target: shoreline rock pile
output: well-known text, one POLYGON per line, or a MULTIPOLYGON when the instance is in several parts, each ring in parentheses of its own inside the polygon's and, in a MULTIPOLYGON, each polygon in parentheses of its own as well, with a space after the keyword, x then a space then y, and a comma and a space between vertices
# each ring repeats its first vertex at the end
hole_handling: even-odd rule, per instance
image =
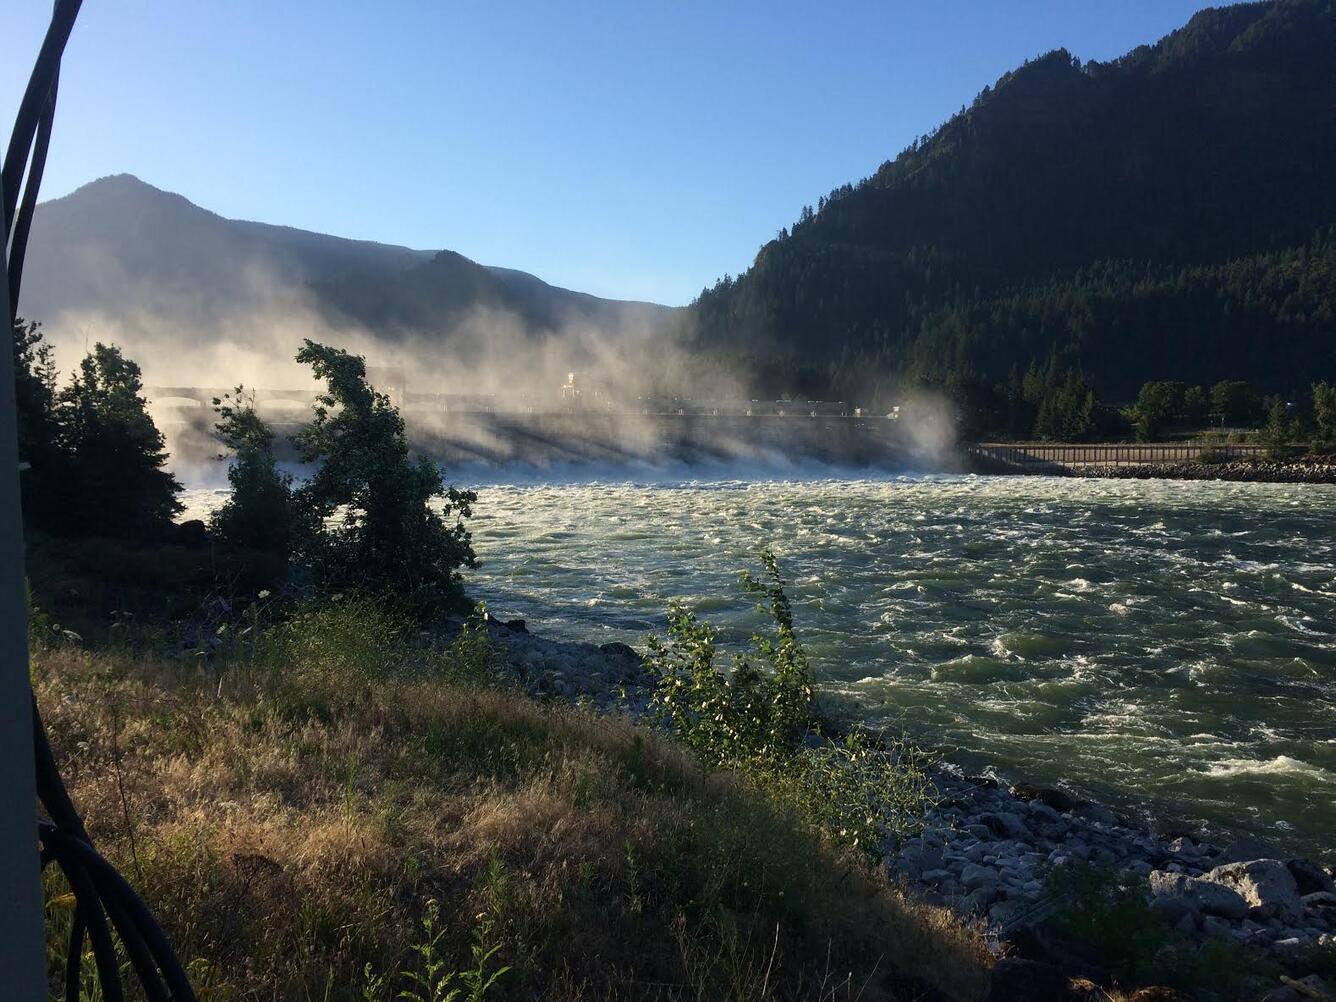
POLYGON ((1044 874, 1052 868, 1081 861, 1144 883, 1150 905, 1172 927, 1185 934, 1225 938, 1283 956, 1314 946, 1336 947, 1336 876, 1320 865, 1246 840, 1224 848, 1183 836, 1164 838, 1100 805, 1078 799, 1059 789, 1019 785, 1007 789, 988 778, 965 778, 947 766, 938 782, 943 799, 923 835, 907 841, 892 860, 893 869, 912 886, 925 888, 925 898, 979 918, 1001 937, 1046 916, 1044 874))
POLYGON ((1062 476, 1113 479, 1146 479, 1213 480, 1245 482, 1329 484, 1336 483, 1336 460, 1331 457, 1315 457, 1310 459, 1282 460, 1232 461, 1216 463, 1188 462, 1161 464, 1152 463, 1135 465, 1086 465, 1062 467, 1062 476))

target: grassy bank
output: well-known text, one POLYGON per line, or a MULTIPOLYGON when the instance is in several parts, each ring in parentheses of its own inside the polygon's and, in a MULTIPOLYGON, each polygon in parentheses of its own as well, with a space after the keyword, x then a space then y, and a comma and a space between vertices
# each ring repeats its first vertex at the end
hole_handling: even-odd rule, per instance
MULTIPOLYGON (((36 651, 33 679, 62 770, 95 838, 156 910, 205 994, 214 999, 390 999, 405 989, 434 1000, 458 986, 462 999, 794 999, 979 998, 989 963, 980 941, 945 911, 910 902, 855 854, 837 853, 788 809, 717 773, 651 729, 480 684, 475 652, 462 647, 425 654, 395 625, 355 608, 296 620, 232 658, 190 661, 125 650, 91 654, 67 644, 36 651)), ((65 888, 49 877, 48 908, 53 970, 63 961, 59 931, 71 920, 65 888)))

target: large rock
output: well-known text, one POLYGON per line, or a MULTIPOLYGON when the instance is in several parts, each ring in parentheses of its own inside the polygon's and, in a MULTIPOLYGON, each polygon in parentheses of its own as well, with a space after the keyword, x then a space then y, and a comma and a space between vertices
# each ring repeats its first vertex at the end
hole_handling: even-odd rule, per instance
POLYGON ((981 814, 979 820, 990 830, 990 834, 1015 840, 1026 841, 1032 838, 1032 834, 1023 820, 1014 814, 1004 811, 981 814))
POLYGON ((985 887, 994 888, 1000 881, 998 874, 993 869, 968 862, 961 871, 960 880, 965 887, 972 889, 985 887))
POLYGON ((1148 880, 1152 896, 1152 906, 1163 912, 1170 913, 1176 912, 1205 913, 1231 919, 1243 919, 1249 912, 1250 904, 1238 890, 1219 882, 1178 873, 1156 870, 1149 874, 1148 880))
POLYGON ((1285 864, 1295 879, 1299 894, 1304 895, 1322 892, 1336 894, 1336 882, 1321 866, 1306 859, 1291 859, 1285 864))
POLYGON ((624 643, 618 642, 599 644, 599 651, 621 679, 628 681, 644 681, 643 659, 635 649, 624 643))
POLYGON ((1011 794, 1019 799, 1029 801, 1042 803, 1056 811, 1068 814, 1082 802, 1063 791, 1053 787, 1048 787, 1031 784, 1015 784, 1010 789, 1011 794))
POLYGON ((1302 907, 1295 878, 1283 862, 1275 859, 1259 859, 1246 862, 1239 862, 1218 866, 1204 874, 1202 879, 1235 890, 1259 916, 1297 917, 1302 907))

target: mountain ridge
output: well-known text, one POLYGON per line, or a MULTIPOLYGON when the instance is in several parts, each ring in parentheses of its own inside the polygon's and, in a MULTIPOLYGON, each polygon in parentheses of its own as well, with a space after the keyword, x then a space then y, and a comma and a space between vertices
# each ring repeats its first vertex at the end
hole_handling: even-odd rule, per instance
POLYGON ((1057 357, 1060 365, 1083 369, 1104 394, 1125 399, 1144 379, 1169 378, 1199 382, 1248 375, 1277 390, 1315 375, 1336 373, 1332 320, 1336 269, 1329 232, 1336 216, 1336 4, 1329 0, 1273 0, 1201 11, 1180 29, 1108 63, 1083 63, 1061 48, 1028 62, 983 89, 971 105, 856 184, 838 186, 761 249, 750 268, 703 291, 690 308, 698 345, 786 359, 791 378, 764 388, 866 398, 908 382, 996 384, 1008 379, 1008 370, 1057 357), (1173 288, 1201 269, 1212 269, 1215 298, 1174 296, 1173 288), (1264 311, 1234 273, 1250 268, 1266 272, 1264 311), (1164 292, 1150 310, 1137 288, 1148 281, 1164 292), (1093 295, 1089 273, 1104 268, 1105 284, 1093 295), (1152 351, 1168 340, 1173 349, 1161 360, 1152 351))
POLYGON ((673 314, 674 308, 630 300, 609 300, 557 286, 515 269, 483 265, 453 251, 410 247, 331 235, 279 224, 230 219, 128 173, 93 180, 62 197, 38 204, 19 309, 26 315, 49 322, 73 311, 92 311, 124 323, 160 303, 183 324, 204 324, 268 302, 277 293, 309 299, 314 309, 334 326, 359 326, 387 339, 410 335, 449 336, 462 310, 487 309, 514 314, 532 335, 578 323, 614 333, 619 324, 657 325, 673 314), (353 295, 354 290, 381 304, 393 303, 386 289, 406 294, 404 307, 379 314, 353 295))

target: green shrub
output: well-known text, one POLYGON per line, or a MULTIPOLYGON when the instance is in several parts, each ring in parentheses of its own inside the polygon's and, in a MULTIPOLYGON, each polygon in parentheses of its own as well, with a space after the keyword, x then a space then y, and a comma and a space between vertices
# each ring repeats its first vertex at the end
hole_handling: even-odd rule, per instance
POLYGON ((424 904, 421 939, 410 947, 417 963, 399 971, 397 977, 376 973, 369 962, 364 969, 362 995, 365 1002, 381 1002, 390 998, 404 1002, 484 1002, 494 984, 510 970, 509 966, 493 966, 493 959, 501 945, 493 941, 493 920, 485 912, 475 916, 473 940, 471 944, 472 967, 456 971, 444 955, 442 944, 449 930, 440 924, 440 904, 433 897, 424 904), (395 982, 406 985, 396 994, 391 994, 395 982))
POLYGON ((459 632, 441 654, 438 663, 438 670, 444 677, 453 681, 478 685, 495 685, 500 680, 503 663, 489 637, 487 627, 487 611, 484 603, 479 602, 470 615, 462 624, 459 632))
POLYGON ((790 759, 809 725, 813 691, 809 663, 793 629, 792 613, 774 555, 767 549, 760 554, 766 576, 764 582, 745 571, 741 577, 744 590, 767 597, 767 609, 776 623, 776 639, 752 636, 753 654, 734 653, 729 673, 715 666, 718 630, 700 620, 681 602, 673 602, 668 612, 668 640, 650 637, 646 665, 658 681, 652 702, 659 720, 670 725, 690 747, 711 764, 732 767, 771 766, 790 759))
POLYGON ((657 683, 651 700, 656 716, 708 764, 736 770, 774 798, 794 806, 837 844, 857 848, 875 860, 880 858, 888 839, 902 838, 921 827, 930 804, 931 786, 923 753, 904 742, 887 741, 856 729, 839 741, 824 738, 813 718, 813 681, 807 654, 795 635, 791 605, 774 555, 767 549, 761 553, 764 576, 740 575, 745 592, 763 597, 762 607, 775 623, 775 637, 752 636, 750 653, 733 653, 729 671, 718 667, 718 631, 677 601, 669 607, 667 640, 651 636, 645 665, 657 683))

